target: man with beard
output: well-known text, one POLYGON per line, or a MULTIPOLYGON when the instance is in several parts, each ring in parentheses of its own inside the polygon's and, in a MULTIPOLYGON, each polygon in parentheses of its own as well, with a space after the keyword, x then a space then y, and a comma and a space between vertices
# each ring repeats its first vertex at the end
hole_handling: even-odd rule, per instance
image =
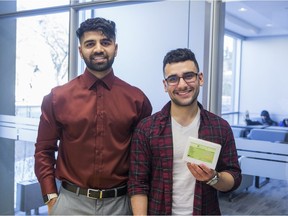
POLYGON ((55 87, 43 100, 41 108, 42 112, 40 120, 37 140, 35 146, 35 172, 41 187, 44 201, 48 206, 48 213, 58 215, 70 214, 75 215, 120 215, 131 214, 130 200, 127 195, 127 187, 129 163, 129 151, 132 132, 141 119, 151 115, 152 109, 150 102, 141 90, 125 82, 114 75, 112 65, 117 54, 118 46, 116 42, 116 30, 114 22, 103 18, 91 18, 82 23, 76 33, 80 43, 79 52, 86 65, 84 73, 62 86, 55 87), (61 186, 58 192, 55 179, 61 180, 61 186), (58 150, 58 157, 54 156, 58 150))
POLYGON ((240 185, 242 177, 233 135, 232 131, 229 125, 226 121, 214 114, 205 110, 201 104, 197 101, 200 89, 204 82, 203 73, 199 72, 199 67, 194 54, 190 49, 177 49, 168 52, 163 61, 164 89, 168 93, 171 100, 158 112, 140 122, 134 132, 131 143, 130 168, 128 186, 128 193, 131 197, 132 211, 136 215, 205 215, 220 214, 217 191, 231 191, 235 189, 240 185), (186 163, 182 159, 185 147, 190 136, 216 143, 222 146, 219 158, 215 170, 209 168, 204 164, 186 163))

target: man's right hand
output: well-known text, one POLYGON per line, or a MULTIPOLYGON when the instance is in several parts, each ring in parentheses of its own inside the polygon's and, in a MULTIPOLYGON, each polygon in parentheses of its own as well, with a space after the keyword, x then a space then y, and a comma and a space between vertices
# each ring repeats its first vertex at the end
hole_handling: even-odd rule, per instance
POLYGON ((50 215, 53 207, 56 202, 58 197, 56 197, 52 199, 48 202, 50 203, 47 203, 48 209, 48 215, 50 215))

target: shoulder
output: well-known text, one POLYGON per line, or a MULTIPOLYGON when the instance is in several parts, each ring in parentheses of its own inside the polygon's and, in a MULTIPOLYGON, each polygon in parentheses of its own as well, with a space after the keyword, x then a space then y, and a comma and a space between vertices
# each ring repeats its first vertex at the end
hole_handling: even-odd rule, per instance
POLYGON ((230 129, 230 126, 228 122, 226 120, 219 116, 211 112, 204 109, 202 109, 200 114, 201 116, 202 121, 207 125, 209 125, 214 126, 219 125, 223 127, 229 127, 230 129))
POLYGON ((141 120, 138 125, 137 128, 143 130, 147 129, 151 129, 152 127, 152 125, 160 125, 161 123, 161 118, 162 120, 161 115, 162 117, 161 112, 160 110, 159 112, 157 112, 141 120))
POLYGON ((83 88, 84 88, 84 84, 82 79, 82 75, 81 75, 79 76, 78 76, 64 84, 57 86, 53 88, 52 88, 51 92, 54 93, 60 94, 61 93, 66 93, 67 91, 71 91, 72 89, 83 88))
POLYGON ((73 95, 78 94, 81 87, 81 89, 85 88, 85 86, 81 79, 81 75, 64 84, 53 87, 49 93, 43 97, 43 103, 47 104, 48 103, 56 103, 60 100, 61 101, 66 101, 68 97, 73 97, 73 95))
POLYGON ((199 131, 199 135, 200 137, 216 143, 223 144, 227 142, 232 142, 234 139, 232 129, 230 125, 226 120, 219 116, 206 110, 202 110, 201 113, 201 119, 199 131))
POLYGON ((135 131, 136 133, 145 135, 147 137, 156 137, 171 133, 171 127, 170 108, 170 102, 168 102, 161 110, 141 120, 137 126, 135 131))
POLYGON ((135 86, 134 86, 127 82, 123 80, 116 76, 114 78, 114 86, 117 87, 126 88, 124 89, 130 90, 141 93, 143 93, 141 89, 135 86))
POLYGON ((161 110, 141 120, 138 124, 135 130, 135 133, 142 134, 144 134, 149 137, 162 134, 165 129, 169 123, 169 116, 167 116, 163 115, 163 110, 161 110))

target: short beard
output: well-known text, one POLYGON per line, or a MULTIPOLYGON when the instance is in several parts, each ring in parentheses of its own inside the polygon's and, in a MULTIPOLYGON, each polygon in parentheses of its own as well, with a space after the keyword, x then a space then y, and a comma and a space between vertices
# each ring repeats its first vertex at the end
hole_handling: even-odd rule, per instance
POLYGON ((92 63, 92 60, 84 58, 83 59, 87 67, 88 68, 93 71, 98 72, 105 72, 112 67, 112 66, 114 62, 115 57, 114 55, 111 59, 107 59, 109 60, 105 63, 100 64, 96 64, 92 63))

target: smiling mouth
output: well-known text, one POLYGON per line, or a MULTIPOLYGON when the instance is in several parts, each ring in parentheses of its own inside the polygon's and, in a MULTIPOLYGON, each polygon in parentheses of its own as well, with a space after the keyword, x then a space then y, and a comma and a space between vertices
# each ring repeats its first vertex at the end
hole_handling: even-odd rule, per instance
POLYGON ((190 89, 188 89, 184 91, 177 91, 176 94, 180 96, 184 96, 192 92, 192 90, 190 89))
POLYGON ((97 57, 93 57, 92 60, 93 62, 98 63, 102 63, 106 61, 106 58, 102 56, 95 56, 97 57))

